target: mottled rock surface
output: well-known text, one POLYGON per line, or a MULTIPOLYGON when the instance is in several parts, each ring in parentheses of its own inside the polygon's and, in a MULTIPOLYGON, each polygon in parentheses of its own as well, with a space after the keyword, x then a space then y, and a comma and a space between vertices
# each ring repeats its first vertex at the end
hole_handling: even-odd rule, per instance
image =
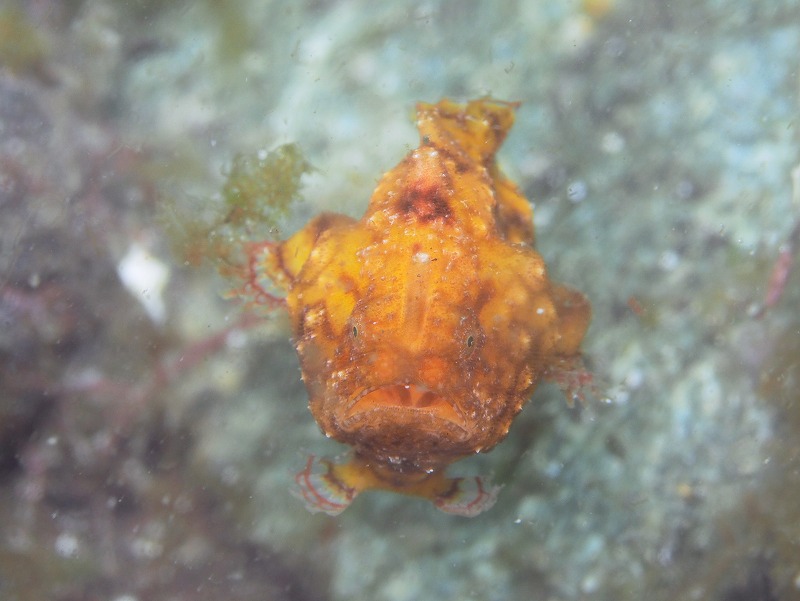
POLYGON ((498 599, 800 599, 800 395, 800 275, 791 273, 778 303, 759 313, 777 256, 797 252, 787 241, 800 214, 800 190, 792 190, 791 170, 798 165, 800 10, 794 1, 395 2, 29 1, 0 0, 0 597, 13 600, 280 599, 498 599), (343 449, 322 437, 311 416, 287 330, 279 314, 254 324, 236 302, 221 298, 229 285, 208 265, 188 266, 172 223, 214 207, 233 157, 296 141, 316 170, 304 179, 303 200, 280 226, 288 234, 322 209, 360 215, 379 176, 417 144, 411 117, 415 101, 487 96, 523 102, 500 162, 536 204, 537 244, 555 279, 579 286, 591 299, 595 314, 584 349, 607 397, 570 410, 555 387, 541 387, 498 449, 459 464, 459 472, 493 474, 505 487, 494 509, 471 521, 443 515, 421 501, 368 493, 337 519, 309 515, 287 491, 306 454, 334 455, 343 449), (133 251, 140 259, 140 293, 120 281, 119 265, 133 251), (158 295, 167 311, 162 322, 140 296, 158 295), (169 277, 162 291, 152 277, 154 265, 169 277))

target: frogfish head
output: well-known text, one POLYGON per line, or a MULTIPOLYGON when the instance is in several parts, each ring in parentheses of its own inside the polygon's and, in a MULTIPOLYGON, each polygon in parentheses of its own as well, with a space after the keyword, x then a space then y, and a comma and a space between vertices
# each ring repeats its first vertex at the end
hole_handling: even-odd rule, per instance
MULTIPOLYGON (((524 366, 498 361, 509 350, 500 347, 487 335, 476 310, 467 302, 448 310, 430 308, 423 318, 403 316, 394 297, 359 303, 352 315, 344 337, 334 357, 319 357, 315 368, 307 370, 319 376, 314 383, 306 379, 311 399, 310 408, 323 429, 330 437, 353 446, 365 456, 400 469, 434 471, 464 456, 491 448, 504 437, 513 418, 521 407, 534 380, 534 374, 524 366)), ((304 364, 312 354, 306 351, 304 364)))

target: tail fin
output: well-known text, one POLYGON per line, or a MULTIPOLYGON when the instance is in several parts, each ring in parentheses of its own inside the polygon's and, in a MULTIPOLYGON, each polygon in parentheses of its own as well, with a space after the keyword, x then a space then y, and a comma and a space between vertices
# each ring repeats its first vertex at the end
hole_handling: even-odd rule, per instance
POLYGON ((417 105, 417 123, 423 142, 455 154, 465 154, 472 160, 482 164, 490 162, 504 140, 514 121, 514 111, 519 104, 485 98, 461 104, 445 99, 436 104, 421 103, 417 105))

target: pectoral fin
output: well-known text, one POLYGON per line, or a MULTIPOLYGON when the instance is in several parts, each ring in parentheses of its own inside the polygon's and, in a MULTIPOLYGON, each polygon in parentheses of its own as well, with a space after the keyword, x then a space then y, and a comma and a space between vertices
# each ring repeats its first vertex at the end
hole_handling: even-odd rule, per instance
POLYGON ((470 477, 466 478, 459 478, 447 479, 451 484, 451 488, 447 491, 432 499, 436 507, 443 512, 466 517, 473 517, 489 509, 494 505, 501 487, 485 482, 481 477, 470 477))
POLYGON ((302 500, 309 511, 313 513, 323 512, 334 517, 346 509, 360 492, 370 489, 384 490, 427 499, 443 512, 466 517, 473 517, 493 506, 501 487, 489 484, 479 477, 447 478, 441 473, 415 475, 397 474, 388 477, 385 469, 374 468, 369 464, 355 458, 343 463, 336 463, 328 459, 309 456, 304 469, 295 476, 295 486, 289 491, 296 497, 302 500))
POLYGON ((337 515, 349 506, 360 491, 345 481, 347 473, 339 474, 345 466, 338 465, 327 459, 318 459, 312 455, 307 460, 305 468, 295 476, 295 486, 290 489, 290 494, 303 501, 307 509, 312 513, 321 512, 333 516, 337 515))

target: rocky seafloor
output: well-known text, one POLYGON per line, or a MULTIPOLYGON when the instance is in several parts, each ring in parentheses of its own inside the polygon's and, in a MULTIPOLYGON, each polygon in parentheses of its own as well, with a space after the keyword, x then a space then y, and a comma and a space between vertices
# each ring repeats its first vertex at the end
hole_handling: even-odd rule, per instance
POLYGON ((795 2, 612 0, 510 2, 224 1, 1 0, 0 13, 0 598, 15 601, 240 599, 499 600, 641 599, 800 600, 800 274, 772 275, 796 257, 800 203, 800 133, 800 6, 795 2), (321 435, 309 412, 286 322, 279 314, 252 319, 240 303, 222 297, 230 286, 208 262, 195 266, 182 252, 175 224, 218 203, 226 172, 237 153, 258 153, 294 141, 314 167, 281 231, 292 232, 321 209, 360 215, 379 176, 418 144, 412 118, 414 102, 489 96, 522 102, 499 162, 534 203, 538 246, 554 278, 577 286, 590 297, 595 315, 583 348, 602 394, 582 407, 569 408, 556 386, 542 385, 496 450, 459 463, 459 472, 491 474, 504 486, 495 508, 471 520, 442 514, 426 502, 384 493, 365 494, 338 518, 309 514, 288 490, 308 453, 334 456, 345 449, 321 435))

